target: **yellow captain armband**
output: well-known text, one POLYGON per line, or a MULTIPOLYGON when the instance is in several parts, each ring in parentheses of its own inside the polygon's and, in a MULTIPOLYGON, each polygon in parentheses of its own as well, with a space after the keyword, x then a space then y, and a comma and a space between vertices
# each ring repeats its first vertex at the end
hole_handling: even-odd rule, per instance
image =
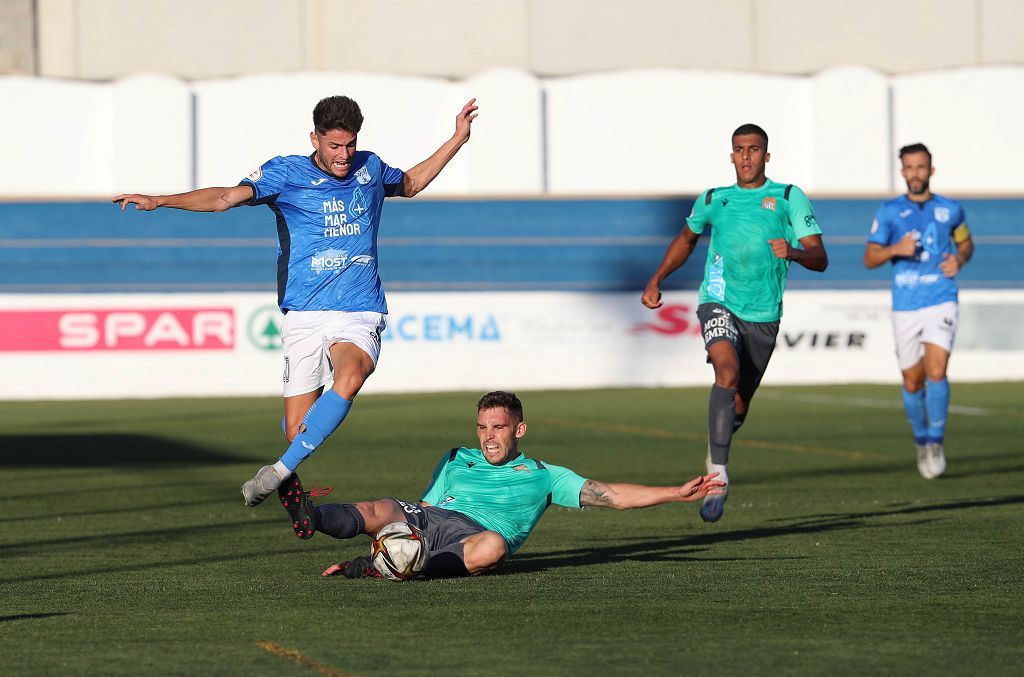
POLYGON ((955 228, 952 234, 953 240, 958 244, 962 243, 970 239, 971 235, 966 222, 955 228))

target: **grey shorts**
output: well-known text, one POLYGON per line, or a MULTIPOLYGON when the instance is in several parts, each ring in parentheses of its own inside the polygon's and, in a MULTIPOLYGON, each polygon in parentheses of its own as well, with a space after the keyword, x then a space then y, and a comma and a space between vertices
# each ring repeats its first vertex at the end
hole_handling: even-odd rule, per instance
POLYGON ((465 538, 488 530, 468 516, 458 512, 434 506, 425 506, 394 499, 402 509, 408 522, 419 529, 423 533, 430 552, 434 553, 459 542, 465 538))
POLYGON ((700 322, 702 335, 706 349, 718 341, 728 341, 733 344, 739 358, 740 372, 740 389, 751 392, 759 385, 775 347, 780 324, 779 321, 767 322, 748 322, 737 317, 720 303, 704 303, 697 308, 697 316, 700 322))

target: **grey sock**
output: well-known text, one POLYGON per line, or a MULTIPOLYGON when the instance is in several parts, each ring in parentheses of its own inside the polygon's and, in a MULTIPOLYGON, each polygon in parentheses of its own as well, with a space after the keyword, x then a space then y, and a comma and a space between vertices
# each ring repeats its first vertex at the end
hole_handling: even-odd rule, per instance
POLYGON ((732 436, 735 429, 736 416, 735 399, 737 388, 724 388, 714 384, 709 398, 708 415, 708 431, 709 447, 712 463, 722 465, 727 465, 732 436))

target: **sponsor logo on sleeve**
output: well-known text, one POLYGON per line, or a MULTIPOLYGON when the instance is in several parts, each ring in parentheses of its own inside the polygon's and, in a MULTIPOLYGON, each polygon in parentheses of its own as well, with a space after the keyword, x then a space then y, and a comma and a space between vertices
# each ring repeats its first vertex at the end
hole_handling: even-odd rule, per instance
POLYGON ((260 166, 256 169, 247 176, 248 179, 254 182, 258 182, 262 177, 262 169, 260 166))
POLYGON ((871 228, 869 233, 873 235, 877 233, 879 227, 879 223, 877 218, 875 218, 872 223, 871 228))

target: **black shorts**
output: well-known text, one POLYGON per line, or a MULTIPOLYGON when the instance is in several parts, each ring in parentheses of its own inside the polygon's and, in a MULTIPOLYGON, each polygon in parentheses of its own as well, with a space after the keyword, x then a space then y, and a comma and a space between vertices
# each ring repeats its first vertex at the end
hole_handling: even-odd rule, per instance
POLYGON ((741 319, 719 303, 704 303, 697 308, 697 316, 700 322, 702 335, 706 349, 720 341, 728 341, 733 344, 739 358, 740 370, 739 378, 741 391, 752 393, 759 385, 775 347, 780 324, 779 321, 767 322, 749 322, 741 319))
POLYGON ((408 522, 419 529, 423 533, 430 553, 434 553, 459 542, 467 537, 487 530, 484 526, 467 516, 459 512, 433 506, 425 506, 394 499, 402 509, 408 522))

